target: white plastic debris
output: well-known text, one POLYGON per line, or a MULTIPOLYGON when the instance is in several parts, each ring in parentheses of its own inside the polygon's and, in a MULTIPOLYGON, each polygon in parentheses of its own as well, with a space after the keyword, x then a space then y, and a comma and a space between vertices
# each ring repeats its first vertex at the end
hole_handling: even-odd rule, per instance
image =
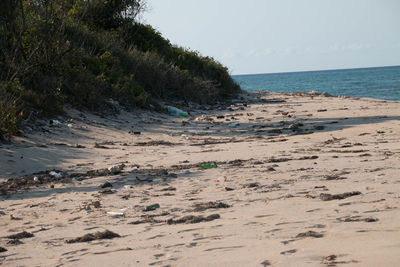
POLYGON ((122 210, 120 211, 124 211, 134 209, 134 207, 133 206, 129 206, 125 208, 120 209, 122 210))
POLYGON ((50 123, 55 126, 58 126, 62 124, 59 120, 52 120, 50 123))
POLYGON ((124 216, 124 213, 122 212, 116 212, 110 211, 112 212, 107 212, 107 214, 111 216, 116 217, 124 216))
POLYGON ((112 175, 113 174, 117 174, 121 172, 122 171, 122 167, 117 165, 115 166, 113 166, 108 168, 112 175))
POLYGON ((39 182, 39 178, 36 176, 32 179, 36 182, 39 182))
POLYGON ((221 176, 217 178, 216 181, 216 182, 221 183, 219 182, 224 182, 228 179, 227 178, 226 176, 221 176))
POLYGON ((49 174, 49 175, 54 177, 55 178, 62 178, 62 174, 60 173, 54 172, 56 171, 51 171, 49 174))
POLYGON ((123 189, 124 188, 125 189, 129 189, 133 188, 133 185, 124 185, 123 189))

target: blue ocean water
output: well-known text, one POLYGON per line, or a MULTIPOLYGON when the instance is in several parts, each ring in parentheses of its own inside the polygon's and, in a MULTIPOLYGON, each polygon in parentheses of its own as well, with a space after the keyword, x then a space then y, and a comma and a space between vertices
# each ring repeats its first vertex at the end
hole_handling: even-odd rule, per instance
POLYGON ((340 95, 354 97, 361 97, 400 101, 400 66, 395 66, 391 67, 380 67, 352 69, 315 71, 267 74, 233 75, 233 78, 239 83, 243 90, 247 90, 251 91, 258 90, 263 90, 279 92, 309 91, 314 90, 321 92, 326 92, 335 96, 340 95))

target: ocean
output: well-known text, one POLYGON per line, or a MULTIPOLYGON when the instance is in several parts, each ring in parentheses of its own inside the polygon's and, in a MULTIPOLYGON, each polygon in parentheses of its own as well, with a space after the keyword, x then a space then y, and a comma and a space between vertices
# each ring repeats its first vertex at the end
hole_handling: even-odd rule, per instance
POLYGON ((324 92, 337 96, 346 96, 355 97, 374 98, 387 100, 400 101, 400 66, 395 66, 391 67, 381 67, 352 69, 297 72, 264 74, 234 75, 232 76, 240 85, 243 90, 253 91, 258 90, 274 91, 275 92, 315 91, 324 92))

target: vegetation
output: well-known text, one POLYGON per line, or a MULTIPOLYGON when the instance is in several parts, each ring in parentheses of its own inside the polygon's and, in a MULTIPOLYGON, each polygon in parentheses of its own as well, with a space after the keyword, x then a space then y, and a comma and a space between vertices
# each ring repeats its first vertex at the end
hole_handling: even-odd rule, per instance
POLYGON ((175 99, 204 103, 234 96, 240 91, 240 87, 232 80, 226 68, 212 58, 202 56, 197 52, 173 45, 149 25, 144 25, 137 22, 137 17, 146 8, 144 0, 3 0, 0 4, 0 138, 17 133, 19 120, 34 113, 44 116, 61 112, 66 102, 76 107, 94 110, 106 107, 109 98, 117 100, 126 107, 146 107, 156 99, 175 99))

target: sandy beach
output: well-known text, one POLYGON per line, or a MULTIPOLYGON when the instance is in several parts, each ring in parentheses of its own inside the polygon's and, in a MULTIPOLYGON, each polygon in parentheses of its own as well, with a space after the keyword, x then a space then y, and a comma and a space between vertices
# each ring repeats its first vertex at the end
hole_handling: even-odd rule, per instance
POLYGON ((24 135, 17 137, 10 143, 0 144, 0 265, 11 266, 400 266, 400 103, 373 99, 332 97, 316 94, 298 93, 288 94, 264 92, 245 93, 231 105, 203 106, 191 105, 188 117, 177 117, 149 111, 128 112, 121 109, 120 114, 106 118, 100 114, 69 110, 63 118, 39 121, 39 125, 24 130, 24 135))

